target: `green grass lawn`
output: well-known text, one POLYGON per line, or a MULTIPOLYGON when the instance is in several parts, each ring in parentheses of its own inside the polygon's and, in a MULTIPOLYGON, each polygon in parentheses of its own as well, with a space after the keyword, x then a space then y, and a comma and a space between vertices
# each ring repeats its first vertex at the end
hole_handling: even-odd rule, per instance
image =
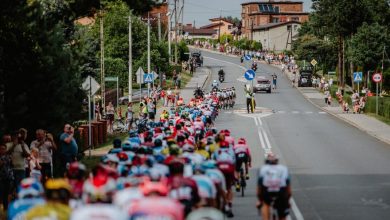
POLYGON ((388 125, 390 125, 390 119, 379 115, 377 115, 374 113, 365 113, 368 115, 374 117, 379 120, 387 124, 388 125))

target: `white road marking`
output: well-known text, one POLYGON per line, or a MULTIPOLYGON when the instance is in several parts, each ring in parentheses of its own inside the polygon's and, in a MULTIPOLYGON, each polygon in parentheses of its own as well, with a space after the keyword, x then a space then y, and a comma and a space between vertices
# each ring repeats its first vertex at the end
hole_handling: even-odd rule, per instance
POLYGON ((264 140, 262 134, 260 130, 258 130, 258 133, 262 148, 265 150, 266 148, 264 140))
MULTIPOLYGON (((291 197, 291 202, 292 210, 297 220, 304 220, 304 219, 301 212, 300 211, 297 206, 294 199, 292 198, 291 197)), ((263 139, 261 130, 258 130, 258 134, 263 148, 264 149, 266 154, 265 155, 269 153, 271 149, 265 149, 264 139, 263 139)), ((239 65, 235 64, 234 63, 222 60, 209 57, 205 56, 203 57, 207 58, 223 62, 231 64, 237 66, 246 71, 247 70, 243 67, 239 65)), ((326 114, 326 112, 320 113, 319 111, 319 114, 326 114)), ((264 130, 264 134, 266 134, 265 132, 264 130)), ((267 138, 268 140, 268 137, 267 138)), ((269 143, 269 140, 268 141, 269 143)))
POLYGON ((284 111, 278 111, 277 113, 283 114, 287 113, 284 111))
POLYGON ((309 111, 306 111, 305 114, 312 114, 314 112, 309 111))
POLYGON ((264 129, 262 129, 263 134, 265 139, 265 141, 268 147, 267 146, 268 149, 272 149, 268 136, 264 129))
POLYGON ((291 207, 294 214, 297 220, 304 220, 303 216, 296 204, 294 199, 292 197, 290 200, 291 207))
POLYGON ((299 111, 292 111, 293 114, 299 114, 299 111))
POLYGON ((257 127, 258 125, 258 123, 257 118, 254 118, 254 120, 257 127))
POLYGON ((318 112, 318 114, 328 114, 326 112, 320 111, 322 112, 318 112))
POLYGON ((260 117, 257 118, 257 119, 260 125, 262 126, 262 122, 260 117))

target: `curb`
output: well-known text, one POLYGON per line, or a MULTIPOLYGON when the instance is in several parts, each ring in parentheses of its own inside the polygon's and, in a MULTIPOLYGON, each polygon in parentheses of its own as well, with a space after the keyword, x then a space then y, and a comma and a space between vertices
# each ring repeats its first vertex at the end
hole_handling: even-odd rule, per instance
POLYGON ((204 67, 207 69, 208 73, 206 79, 207 80, 204 80, 202 87, 202 89, 206 89, 205 88, 206 83, 210 82, 211 78, 212 78, 211 75, 211 71, 209 67, 204 67))

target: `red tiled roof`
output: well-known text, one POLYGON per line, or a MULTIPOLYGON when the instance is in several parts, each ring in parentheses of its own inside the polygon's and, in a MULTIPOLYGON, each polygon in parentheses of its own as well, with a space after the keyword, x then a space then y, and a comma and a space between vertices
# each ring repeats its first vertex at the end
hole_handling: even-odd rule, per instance
POLYGON ((289 21, 287 22, 271 23, 264 25, 257 26, 253 27, 253 30, 261 30, 270 29, 285 25, 290 24, 301 24, 301 22, 295 21, 289 21))
POLYGON ((213 27, 219 26, 221 24, 217 23, 212 23, 214 24, 204 25, 206 26, 201 26, 200 29, 209 29, 213 27))
POLYGON ((208 19, 213 22, 214 21, 224 21, 228 23, 233 24, 232 22, 224 18, 221 18, 217 17, 219 18, 214 18, 208 19))

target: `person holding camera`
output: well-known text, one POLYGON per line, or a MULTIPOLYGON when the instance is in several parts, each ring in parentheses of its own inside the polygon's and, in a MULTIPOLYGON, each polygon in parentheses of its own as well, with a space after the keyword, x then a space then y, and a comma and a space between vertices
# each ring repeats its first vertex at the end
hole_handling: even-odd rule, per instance
POLYGON ((7 153, 11 155, 15 185, 16 187, 26 176, 26 169, 27 159, 30 155, 30 151, 28 146, 25 142, 25 141, 27 137, 27 130, 23 128, 22 128, 17 131, 18 132, 13 133, 12 138, 12 142, 7 144, 7 153))
POLYGON ((49 178, 53 176, 52 171, 52 153, 55 148, 56 150, 56 145, 53 139, 53 136, 42 129, 38 129, 37 131, 36 129, 36 140, 32 141, 30 145, 30 149, 37 148, 39 151, 38 160, 40 167, 41 165, 42 180, 44 181, 49 178))
POLYGON ((60 144, 61 166, 64 172, 61 173, 61 175, 64 174, 65 170, 67 164, 73 162, 77 160, 78 146, 74 137, 74 129, 71 125, 67 124, 64 127, 64 132, 60 137, 60 144))

